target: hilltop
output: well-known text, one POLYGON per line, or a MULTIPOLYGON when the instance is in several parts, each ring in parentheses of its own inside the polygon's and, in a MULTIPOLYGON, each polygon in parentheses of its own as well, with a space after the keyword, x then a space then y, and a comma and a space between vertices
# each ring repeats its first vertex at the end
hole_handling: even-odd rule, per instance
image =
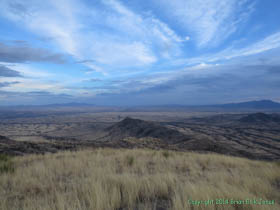
MULTIPOLYGON (((227 134, 213 135, 210 130, 210 134, 201 133, 201 131, 192 130, 188 129, 187 131, 178 128, 187 125, 181 124, 171 128, 169 124, 162 124, 157 122, 153 122, 127 117, 121 121, 107 128, 106 127, 107 134, 103 139, 103 144, 115 147, 135 148, 149 148, 156 149, 160 148, 184 151, 211 152, 236 156, 240 156, 255 159, 279 159, 280 157, 279 153, 280 145, 276 141, 262 142, 256 140, 252 141, 244 137, 237 138, 238 134, 243 132, 238 130, 235 135, 234 132, 231 137, 227 134)), ((219 132, 224 132, 221 129, 219 132)), ((188 127, 192 127, 189 124, 188 127)))
POLYGON ((184 135, 176 130, 160 125, 159 123, 130 118, 131 117, 126 117, 126 118, 110 127, 106 129, 108 131, 112 141, 124 139, 126 137, 134 137, 139 138, 148 137, 157 138, 162 140, 167 143, 175 143, 183 141, 187 141, 191 138, 185 135, 184 135))
MULTIPOLYGON (((206 154, 199 154, 187 152, 161 151, 142 149, 112 149, 85 150, 76 152, 60 152, 55 154, 39 155, 32 155, 21 157, 17 157, 9 161, 4 162, 12 170, 3 169, 1 172, 1 163, 5 158, 0 159, 0 186, 1 198, 0 209, 15 210, 44 209, 55 210, 59 209, 76 210, 92 209, 101 210, 126 210, 131 209, 140 210, 144 209, 151 210, 180 210, 197 209, 189 203, 189 199, 196 200, 204 200, 221 198, 239 200, 259 198, 273 202, 274 199, 274 205, 254 205, 230 204, 218 205, 221 209, 234 210, 240 209, 269 210, 279 210, 279 182, 280 166, 273 162, 255 161, 242 158, 230 157, 222 155, 206 154)), ((209 205, 201 204, 199 209, 215 210, 218 206, 214 203, 209 205)))

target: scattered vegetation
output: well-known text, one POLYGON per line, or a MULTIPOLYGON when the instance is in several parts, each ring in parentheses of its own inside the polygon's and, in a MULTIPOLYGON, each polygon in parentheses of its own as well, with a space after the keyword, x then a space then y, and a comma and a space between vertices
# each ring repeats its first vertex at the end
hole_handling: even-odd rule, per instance
POLYGON ((5 173, 13 173, 15 169, 14 166, 14 164, 11 157, 7 155, 3 154, 0 154, 0 174, 5 173))
POLYGON ((129 156, 126 157, 126 161, 128 166, 132 166, 134 163, 134 156, 129 155, 129 156))
MULTIPOLYGON (((21 209, 25 210, 56 209, 78 210, 91 209, 97 210, 166 209, 182 210, 187 209, 268 209, 280 209, 279 202, 280 198, 278 181, 279 183, 280 168, 275 162, 254 161, 246 159, 212 154, 199 154, 187 152, 161 151, 138 149, 129 150, 121 149, 97 149, 74 152, 67 151, 54 154, 38 155, 30 155, 12 158, 15 168, 14 173, 0 173, 0 194, 1 198, 0 209, 5 210, 21 209), (191 208, 188 199, 198 200, 226 198, 239 200, 259 198, 276 201, 274 205, 210 205, 191 208)), ((8 157, 0 156, 1 164, 11 161, 8 157)))
POLYGON ((169 151, 166 150, 162 152, 162 155, 166 158, 168 158, 170 155, 169 151))

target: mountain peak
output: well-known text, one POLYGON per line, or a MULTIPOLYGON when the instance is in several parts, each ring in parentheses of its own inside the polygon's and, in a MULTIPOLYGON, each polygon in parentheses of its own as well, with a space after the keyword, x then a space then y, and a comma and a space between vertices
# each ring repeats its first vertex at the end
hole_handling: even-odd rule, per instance
POLYGON ((275 102, 271 100, 258 100, 256 101, 250 101, 238 103, 232 103, 220 105, 220 107, 229 108, 235 108, 240 109, 238 108, 244 109, 242 108, 251 109, 280 109, 280 103, 275 102))

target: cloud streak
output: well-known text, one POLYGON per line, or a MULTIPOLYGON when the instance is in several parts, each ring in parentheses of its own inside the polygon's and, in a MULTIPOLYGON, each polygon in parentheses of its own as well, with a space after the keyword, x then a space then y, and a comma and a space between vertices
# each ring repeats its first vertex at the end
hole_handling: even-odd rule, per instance
POLYGON ((254 10, 254 4, 252 3, 248 4, 247 0, 238 1, 232 0, 222 0, 224 1, 216 0, 175 0, 171 1, 167 0, 159 1, 153 0, 154 4, 164 9, 165 13, 169 15, 172 20, 178 22, 186 32, 190 32, 195 33, 198 47, 214 46, 219 44, 226 39, 232 34, 237 31, 237 28, 247 20, 250 15, 254 10))
POLYGON ((18 84, 20 82, 14 81, 16 82, 0 82, 0 88, 5 87, 7 87, 14 84, 18 84))
POLYGON ((0 64, 0 77, 22 77, 22 75, 17 71, 9 68, 5 66, 0 64))
POLYGON ((62 54, 58 54, 52 53, 45 49, 37 48, 33 48, 29 46, 24 44, 23 46, 22 44, 16 45, 8 45, 4 43, 0 43, 0 62, 14 63, 35 62, 48 62, 61 64, 65 62, 64 56, 62 54))

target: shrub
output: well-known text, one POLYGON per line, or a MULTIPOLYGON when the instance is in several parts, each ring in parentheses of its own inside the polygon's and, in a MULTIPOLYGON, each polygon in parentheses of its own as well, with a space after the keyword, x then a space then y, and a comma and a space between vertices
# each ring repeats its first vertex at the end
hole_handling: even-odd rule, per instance
POLYGON ((162 155, 166 158, 168 158, 170 155, 171 154, 167 151, 163 151, 162 155))
POLYGON ((13 173, 14 171, 15 170, 13 161, 12 161, 10 156, 4 154, 0 154, 0 174, 5 173, 13 173))
POLYGON ((5 162, 11 159, 11 157, 5 154, 0 154, 0 162, 5 162))

